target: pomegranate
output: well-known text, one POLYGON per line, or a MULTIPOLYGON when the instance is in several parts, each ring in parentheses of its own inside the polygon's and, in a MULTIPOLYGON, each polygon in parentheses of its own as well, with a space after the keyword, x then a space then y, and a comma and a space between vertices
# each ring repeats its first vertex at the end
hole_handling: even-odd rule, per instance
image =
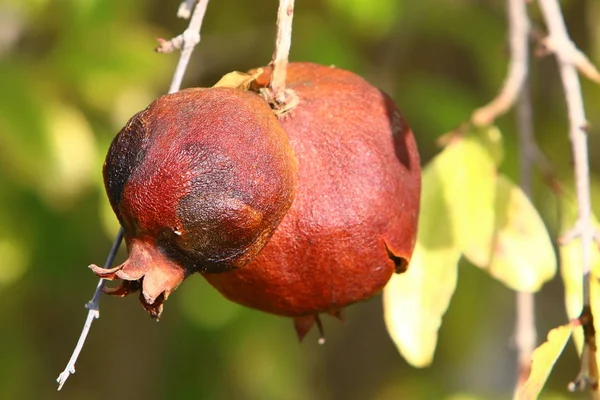
MULTIPOLYGON (((299 164, 297 190, 295 200, 266 246, 243 268, 220 274, 204 271, 203 276, 228 299, 252 308, 279 315, 293 317, 298 335, 302 339, 316 321, 320 327, 319 312, 338 316, 343 307, 371 297, 383 288, 394 272, 400 273, 406 271, 415 242, 420 198, 420 162, 413 134, 394 102, 388 96, 353 73, 336 68, 307 63, 291 63, 287 71, 287 87, 296 92, 298 103, 290 113, 279 119, 289 138, 299 164)), ((258 86, 266 86, 270 78, 270 68, 266 68, 257 81, 258 86)))
POLYGON ((292 203, 296 185, 297 162, 285 133, 267 103, 255 93, 231 88, 190 89, 156 99, 148 108, 134 116, 118 134, 111 145, 103 169, 105 185, 111 205, 123 229, 129 257, 123 264, 111 269, 90 266, 98 276, 108 279, 118 278, 124 280, 119 287, 106 290, 110 294, 125 295, 141 289, 140 301, 152 316, 158 317, 169 294, 190 274, 196 272, 222 272, 241 267, 251 261, 267 242, 292 203))
MULTIPOLYGON (((240 304, 266 312, 293 318, 300 339, 319 321, 320 312, 338 316, 344 307, 377 294, 393 274, 406 271, 416 238, 421 178, 419 156, 411 129, 390 97, 350 71, 308 63, 293 63, 288 66, 287 85, 295 94, 292 110, 277 119, 265 99, 252 92, 221 88, 188 90, 162 97, 130 120, 111 145, 104 168, 105 183, 112 206, 124 230, 129 257, 125 263, 108 271, 92 265, 94 272, 104 278, 124 280, 119 287, 108 291, 121 296, 141 289, 141 301, 152 316, 158 316, 168 295, 191 273, 198 272, 225 297, 240 304)), ((258 77, 252 89, 264 94, 272 72, 268 66, 258 77)))

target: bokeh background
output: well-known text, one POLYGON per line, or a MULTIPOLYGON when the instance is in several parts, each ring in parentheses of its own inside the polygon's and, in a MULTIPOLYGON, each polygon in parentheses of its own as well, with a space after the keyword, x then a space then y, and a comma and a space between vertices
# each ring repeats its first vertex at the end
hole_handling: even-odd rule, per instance
MULTIPOLYGON (((512 337, 515 294, 475 267, 461 263, 458 287, 445 318, 433 367, 414 370, 401 358, 384 329, 380 296, 349 308, 345 325, 326 317, 327 345, 318 346, 314 332, 299 346, 291 321, 244 308, 225 301, 198 276, 188 279, 168 301, 161 323, 153 322, 135 299, 102 298, 100 319, 96 321, 76 369, 63 391, 57 394, 55 380, 70 356, 86 314, 83 305, 89 300, 97 281, 86 265, 103 263, 117 228, 101 184, 101 165, 109 143, 129 117, 167 90, 178 56, 153 53, 157 37, 169 38, 180 33, 188 22, 176 19, 177 0, 0 0, 0 399, 237 399, 241 400, 350 399, 509 399, 516 373, 512 337)), ((424 163, 437 152, 436 138, 454 128, 495 95, 503 80, 507 62, 505 2, 497 0, 297 0, 291 59, 331 64, 357 72, 393 95, 415 130, 424 163)), ((274 41, 276 0, 222 0, 209 3, 201 38, 183 86, 211 86, 224 73, 264 65, 270 60, 274 41)), ((553 57, 532 60, 532 87, 537 138, 567 187, 571 184, 571 159, 563 94, 553 57)), ((572 38, 598 65, 600 61, 600 2, 584 0, 562 2, 572 38)), ((582 80, 590 127, 590 151, 596 214, 600 213, 600 137, 600 87, 582 80)), ((537 295, 537 318, 541 338, 550 328, 566 321, 559 277, 537 295)), ((579 371, 574 346, 569 344, 544 393, 544 399, 579 398, 566 392, 566 385, 579 371)), ((513 112, 498 121, 506 141, 505 173, 519 179, 513 112)), ((557 230, 554 196, 538 175, 534 188, 536 203, 554 235, 557 230)), ((535 3, 529 7, 536 28, 543 29, 535 3)))

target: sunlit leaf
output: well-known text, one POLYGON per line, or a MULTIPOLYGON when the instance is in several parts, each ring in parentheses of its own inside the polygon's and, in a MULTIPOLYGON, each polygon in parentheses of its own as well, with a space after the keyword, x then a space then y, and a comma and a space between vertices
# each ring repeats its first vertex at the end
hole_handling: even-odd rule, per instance
POLYGON ((566 344, 570 337, 574 328, 572 324, 568 324, 552 329, 548 334, 547 341, 538 347, 534 352, 532 358, 532 363, 530 375, 516 397, 519 400, 530 400, 537 399, 542 389, 558 358, 562 353, 566 344))
POLYGON ((460 253, 457 249, 426 249, 417 244, 409 269, 403 274, 393 276, 385 288, 383 295, 385 320, 388 332, 400 352, 410 365, 417 367, 424 367, 431 364, 437 343, 438 331, 441 325, 443 316, 447 309, 456 286, 460 253))
POLYGON ((444 314, 456 287, 458 262, 460 255, 460 247, 454 236, 450 214, 444 193, 444 183, 435 165, 431 164, 423 170, 423 188, 421 200, 421 216, 419 222, 417 243, 407 272, 399 275, 394 275, 384 290, 383 298, 385 320, 388 332, 400 352, 411 365, 423 368, 431 363, 437 342, 437 335, 444 314))
MULTIPOLYGON (((494 225, 494 206, 496 167, 493 158, 483 145, 476 138, 466 137, 451 143, 433 160, 432 165, 438 175, 443 187, 444 198, 449 207, 454 235, 458 239, 461 249, 471 262, 482 267, 489 263, 494 225)), ((440 229, 445 229, 445 225, 438 225, 432 234, 437 234, 440 229)))
POLYGON ((497 166, 501 164, 504 157, 504 152, 502 135, 499 129, 495 126, 489 126, 487 127, 480 128, 475 131, 475 133, 480 142, 488 151, 497 166))
POLYGON ((496 222, 496 230, 494 237, 493 252, 491 262, 485 269, 494 277, 514 290, 531 292, 539 290, 543 283, 551 279, 556 274, 556 257, 549 234, 538 212, 520 188, 504 176, 499 176, 496 182, 496 198, 495 202, 496 222))
MULTIPOLYGON (((579 317, 583 306, 583 289, 582 264, 581 241, 577 238, 559 247, 560 265, 561 276, 564 287, 564 294, 566 311, 569 319, 573 319, 579 317)), ((577 208, 576 201, 571 194, 565 194, 562 199, 561 204, 562 227, 561 234, 564 235, 568 232, 575 226, 577 219, 577 208)), ((600 277, 600 255, 594 247, 591 253, 591 264, 594 278, 591 280, 592 311, 594 315, 598 315, 596 310, 600 310, 598 290, 600 290, 598 281, 595 277, 600 277)), ((579 354, 583 347, 583 334, 577 331, 573 336, 579 354)), ((600 225, 595 217, 592 217, 592 222, 597 229, 600 229, 600 225)))

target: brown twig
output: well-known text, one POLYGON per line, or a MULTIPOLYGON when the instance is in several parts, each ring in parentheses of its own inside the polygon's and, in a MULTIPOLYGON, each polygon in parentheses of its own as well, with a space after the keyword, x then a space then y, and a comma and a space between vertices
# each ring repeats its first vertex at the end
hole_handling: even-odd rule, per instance
MULTIPOLYGON (((178 63, 170 86, 169 93, 177 92, 180 88, 182 80, 188 65, 191 54, 194 48, 200 40, 200 31, 205 13, 208 4, 208 0, 199 0, 195 7, 188 27, 181 36, 184 42, 180 58, 178 63)), ((86 340, 92 324, 95 319, 99 318, 99 301, 101 293, 105 283, 105 279, 100 279, 92 298, 85 306, 88 310, 88 314, 76 346, 68 363, 65 369, 57 379, 59 385, 57 390, 60 391, 70 375, 75 373, 75 364, 86 340)), ((123 239, 123 232, 122 227, 115 238, 105 264, 103 268, 111 268, 115 257, 123 239)), ((180 7, 179 14, 185 4, 191 6, 192 2, 185 0, 180 7)))
POLYGON ((274 53, 271 64, 273 68, 269 87, 271 91, 272 100, 276 109, 289 109, 291 103, 298 99, 292 99, 293 93, 291 90, 286 90, 287 65, 289 60, 289 55, 291 44, 292 26, 294 10, 294 0, 280 0, 279 5, 277 19, 277 33, 274 53))
POLYGON ((497 117, 507 112, 515 103, 523 85, 528 73, 529 63, 529 52, 528 48, 529 40, 530 23, 527 14, 526 5, 524 0, 508 0, 509 39, 511 56, 507 75, 499 94, 488 104, 474 111, 471 118, 471 122, 476 126, 486 126, 492 124, 497 117))
POLYGON ((598 373, 595 362, 591 365, 590 359, 595 357, 595 348, 590 348, 588 343, 596 340, 586 336, 594 329, 586 329, 586 324, 591 323, 590 278, 591 268, 591 253, 593 249, 594 231, 592 220, 587 136, 584 128, 587 124, 579 79, 577 72, 577 57, 574 57, 574 45, 568 34, 558 0, 538 0, 541 11, 549 33, 546 42, 554 53, 557 59, 566 100, 569 118, 569 134, 573 153, 578 209, 578 220, 574 237, 579 237, 581 244, 581 254, 583 277, 583 303, 584 311, 590 309, 590 318, 583 320, 585 342, 582 357, 582 370, 585 376, 579 375, 574 385, 578 387, 585 386, 587 382, 597 382, 598 373))

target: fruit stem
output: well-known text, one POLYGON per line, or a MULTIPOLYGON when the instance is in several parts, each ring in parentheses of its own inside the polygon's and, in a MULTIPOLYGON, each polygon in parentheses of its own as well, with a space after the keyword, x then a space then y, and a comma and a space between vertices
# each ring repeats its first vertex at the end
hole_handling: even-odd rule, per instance
POLYGON ((291 45, 292 27, 294 8, 294 0, 280 0, 277 18, 277 33, 275 47, 272 62, 273 70, 269 86, 273 95, 273 99, 277 106, 281 106, 285 105, 287 101, 286 86, 286 75, 290 49, 291 45))

